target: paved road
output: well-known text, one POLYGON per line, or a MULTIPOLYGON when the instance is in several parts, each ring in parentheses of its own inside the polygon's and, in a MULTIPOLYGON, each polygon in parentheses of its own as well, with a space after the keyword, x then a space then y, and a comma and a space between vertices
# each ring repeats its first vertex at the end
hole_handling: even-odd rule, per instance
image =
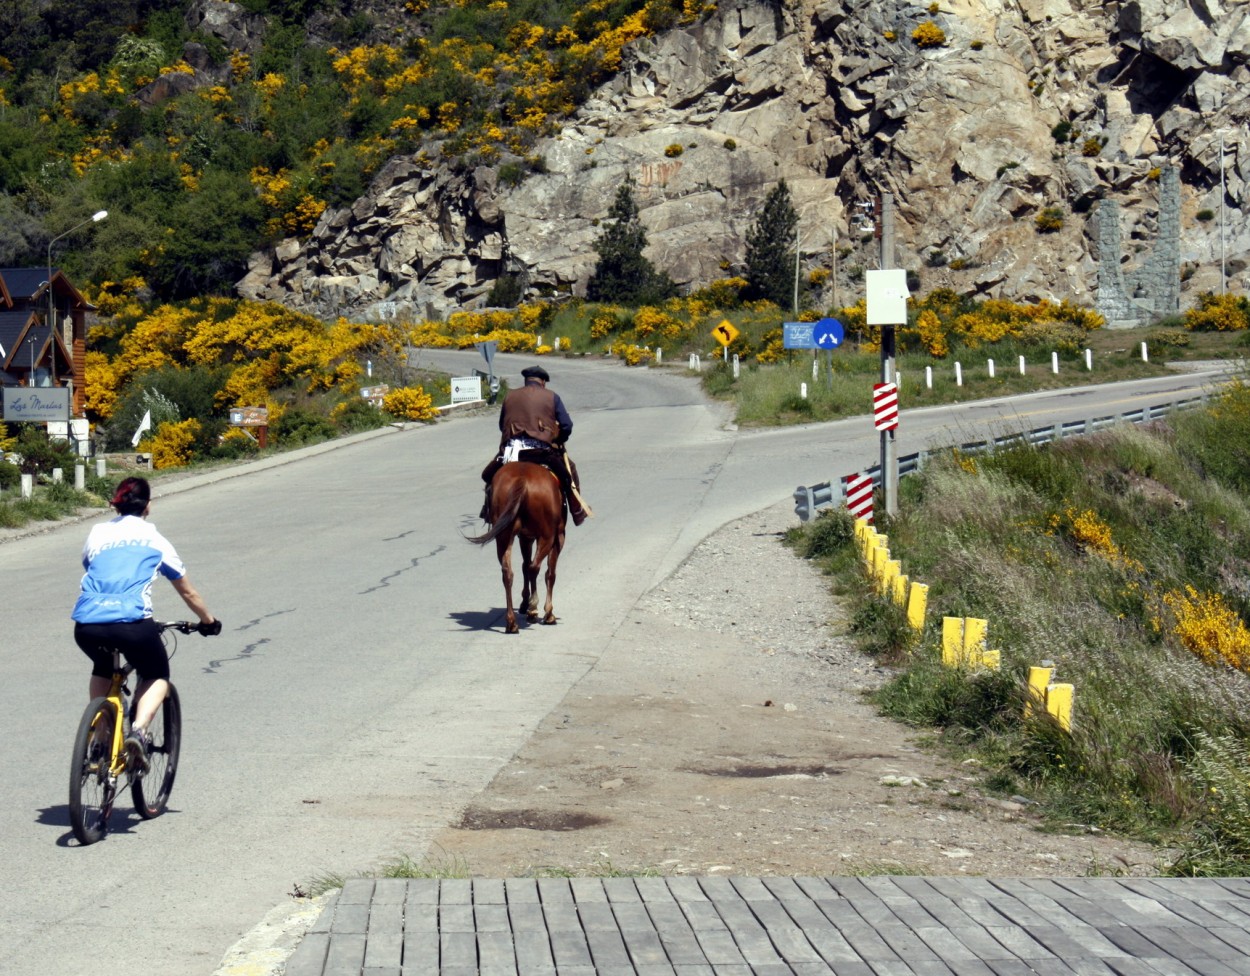
POLYGON ((321 915, 285 967, 285 976, 611 976, 1166 976, 1241 976, 1250 970, 1250 880, 1168 879, 989 879, 956 877, 782 878, 595 878, 351 881, 321 915))
MULTIPOLYGON (((463 542, 480 505, 479 471, 497 440, 494 415, 482 414, 428 427, 368 435, 329 449, 183 481, 157 493, 151 519, 179 546, 195 582, 227 625, 220 639, 184 638, 172 666, 186 712, 183 761, 169 814, 143 823, 122 806, 107 841, 82 850, 70 841, 65 803, 68 752, 85 694, 86 664, 72 645, 67 614, 75 595, 84 525, 63 527, 0 545, 2 664, 9 681, 0 730, 6 741, 8 801, 0 811, 0 955, 5 973, 133 973, 134 933, 141 930, 144 957, 174 975, 212 973, 223 952, 292 890, 322 874, 358 872, 401 853, 421 857, 434 831, 455 817, 607 648, 633 603, 718 526, 787 497, 794 487, 857 469, 874 459, 877 437, 865 419, 779 431, 739 432, 727 427, 724 408, 704 402, 689 379, 660 370, 628 370, 600 361, 556 361, 552 384, 566 399, 578 425, 571 445, 598 518, 571 533, 555 595, 561 626, 502 635, 502 594, 493 555, 463 542)), ((1015 415, 1023 427, 1131 407, 1128 395, 1118 390, 1059 395, 1043 400, 914 413, 899 440, 903 453, 1015 415)), ((1189 376, 1154 382, 1138 399, 1155 403, 1206 378, 1189 376)), ((177 616, 181 606, 167 588, 157 596, 157 614, 177 616)), ((501 357, 500 368, 515 383, 528 359, 501 357)), ((477 363, 475 355, 444 354, 457 373, 477 363)))

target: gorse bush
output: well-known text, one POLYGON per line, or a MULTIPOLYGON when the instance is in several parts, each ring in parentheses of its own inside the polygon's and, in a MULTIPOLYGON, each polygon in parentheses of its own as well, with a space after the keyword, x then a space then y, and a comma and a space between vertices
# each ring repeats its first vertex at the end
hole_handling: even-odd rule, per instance
POLYGON ((695 20, 710 6, 698 1, 502 3, 475 0, 447 5, 407 3, 377 22, 339 0, 315 4, 248 2, 248 15, 263 20, 256 51, 228 50, 216 35, 191 31, 179 7, 148 3, 103 15, 90 3, 58 16, 12 15, 0 33, 0 140, 6 147, 0 167, 0 200, 11 201, 3 222, 37 224, 13 240, 7 264, 38 264, 46 241, 104 203, 112 211, 108 225, 64 258, 77 278, 145 285, 164 301, 231 292, 253 252, 281 237, 307 235, 325 209, 350 205, 385 161, 398 154, 500 165, 504 182, 519 180, 537 139, 550 133, 601 82, 619 70, 626 45, 660 30, 695 20), (210 78, 182 60, 186 43, 199 43, 222 72, 210 78), (166 74, 189 85, 166 91, 149 107, 147 96, 166 74), (304 27, 314 6, 321 13, 315 35, 304 27))

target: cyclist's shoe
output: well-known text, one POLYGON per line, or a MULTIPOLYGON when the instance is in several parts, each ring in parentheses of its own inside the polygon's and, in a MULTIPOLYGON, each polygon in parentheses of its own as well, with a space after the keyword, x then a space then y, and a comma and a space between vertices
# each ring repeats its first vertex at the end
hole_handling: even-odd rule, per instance
POLYGON ((149 756, 150 750, 150 739, 145 729, 138 728, 132 730, 125 740, 124 744, 131 762, 135 769, 141 772, 146 772, 150 766, 149 756))

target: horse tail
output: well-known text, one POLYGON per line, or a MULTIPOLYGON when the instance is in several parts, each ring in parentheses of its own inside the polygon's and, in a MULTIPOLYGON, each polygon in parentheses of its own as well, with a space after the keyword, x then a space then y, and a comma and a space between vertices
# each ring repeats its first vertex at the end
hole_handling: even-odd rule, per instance
POLYGON ((484 545, 494 540, 502 533, 511 526, 518 516, 524 500, 525 492, 525 485, 519 482, 513 485, 507 504, 504 510, 485 533, 481 535, 467 537, 467 541, 480 545, 484 545))

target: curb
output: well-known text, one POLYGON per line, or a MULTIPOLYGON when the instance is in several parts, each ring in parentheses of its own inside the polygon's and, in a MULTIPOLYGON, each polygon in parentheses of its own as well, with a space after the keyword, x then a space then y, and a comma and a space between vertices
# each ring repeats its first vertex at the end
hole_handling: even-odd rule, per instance
POLYGON ((227 951, 212 976, 282 976, 287 961, 320 915, 327 901, 338 894, 337 890, 311 899, 300 899, 290 904, 279 905, 266 914, 262 921, 246 934, 227 951))

